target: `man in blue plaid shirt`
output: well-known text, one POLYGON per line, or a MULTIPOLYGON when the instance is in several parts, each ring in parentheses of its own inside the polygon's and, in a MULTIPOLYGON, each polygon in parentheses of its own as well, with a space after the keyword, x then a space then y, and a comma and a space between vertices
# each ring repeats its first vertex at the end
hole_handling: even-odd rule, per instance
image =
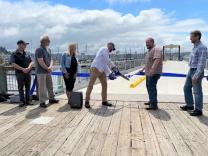
POLYGON ((202 84, 202 80, 204 76, 204 71, 206 64, 206 59, 208 54, 206 45, 205 47, 200 40, 202 35, 200 31, 196 30, 196 31, 191 32, 190 39, 193 44, 194 44, 194 48, 193 49, 190 57, 189 64, 190 69, 188 73, 184 87, 184 93, 186 105, 181 107, 182 110, 185 111, 190 111, 190 115, 193 116, 200 116, 204 113, 202 113, 203 107, 203 97, 202 84), (192 89, 193 88, 194 97, 194 101, 193 98, 192 89), (194 106, 194 102, 195 104, 195 109, 194 106))

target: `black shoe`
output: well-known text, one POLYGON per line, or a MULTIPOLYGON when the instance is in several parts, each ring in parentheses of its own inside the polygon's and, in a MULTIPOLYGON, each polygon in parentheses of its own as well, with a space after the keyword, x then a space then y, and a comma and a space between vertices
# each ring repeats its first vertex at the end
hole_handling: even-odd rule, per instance
POLYGON ((53 99, 49 100, 50 105, 51 104, 54 104, 59 102, 59 100, 53 99))
POLYGON ((190 111, 194 110, 194 107, 193 106, 189 106, 185 105, 186 106, 181 106, 180 109, 184 111, 190 111))
POLYGON ((194 110, 194 111, 189 114, 192 116, 202 116, 203 115, 202 111, 201 111, 197 109, 194 110))
POLYGON ((158 110, 158 106, 154 106, 150 105, 147 109, 146 107, 146 110, 158 110))
POLYGON ((19 105, 19 107, 23 107, 27 105, 26 104, 25 102, 21 102, 19 105))
POLYGON ((85 102, 85 106, 87 109, 91 108, 90 104, 88 103, 90 102, 85 102))
POLYGON ((105 106, 112 107, 112 104, 108 102, 102 102, 102 105, 105 106))
POLYGON ((30 102, 26 102, 26 105, 30 106, 34 105, 34 104, 30 102))
POLYGON ((151 103, 148 102, 144 103, 144 105, 151 105, 149 104, 151 103))
POLYGON ((40 107, 45 108, 47 108, 47 105, 44 103, 40 103, 40 107))

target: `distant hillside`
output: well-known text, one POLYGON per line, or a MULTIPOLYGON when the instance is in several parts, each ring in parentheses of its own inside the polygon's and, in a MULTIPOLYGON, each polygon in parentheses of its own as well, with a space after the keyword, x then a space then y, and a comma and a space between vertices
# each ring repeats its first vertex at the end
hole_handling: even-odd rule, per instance
POLYGON ((1 53, 6 54, 10 54, 12 52, 8 51, 5 47, 0 46, 0 54, 3 54, 1 53))

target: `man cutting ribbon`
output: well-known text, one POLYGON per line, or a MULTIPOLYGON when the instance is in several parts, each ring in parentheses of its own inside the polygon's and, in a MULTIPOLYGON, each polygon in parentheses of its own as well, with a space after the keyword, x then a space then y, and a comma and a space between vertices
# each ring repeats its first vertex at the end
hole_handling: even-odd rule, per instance
POLYGON ((86 97, 85 106, 86 108, 90 108, 90 97, 95 81, 96 83, 97 78, 100 80, 102 88, 102 94, 101 92, 102 98, 102 105, 107 106, 112 106, 112 104, 107 101, 107 80, 106 76, 109 76, 109 79, 113 80, 117 78, 116 77, 120 73, 119 71, 115 65, 111 60, 109 56, 109 53, 116 50, 115 47, 114 43, 111 43, 111 42, 107 44, 107 47, 100 48, 100 49, 97 53, 95 58, 92 63, 90 71, 90 80, 86 93, 86 97), (115 72, 112 72, 113 70, 115 72), (111 70, 112 68, 112 71, 111 70))

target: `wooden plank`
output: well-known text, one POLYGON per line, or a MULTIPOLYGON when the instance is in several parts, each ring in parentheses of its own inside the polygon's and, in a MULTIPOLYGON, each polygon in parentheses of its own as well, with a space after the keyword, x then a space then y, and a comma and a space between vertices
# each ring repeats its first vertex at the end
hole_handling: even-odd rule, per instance
POLYGON ((110 122, 109 128, 107 132, 107 134, 103 147, 100 154, 101 156, 105 156, 116 155, 118 140, 119 133, 120 129, 121 122, 121 118, 124 105, 124 103, 120 101, 118 102, 117 102, 115 110, 117 112, 113 114, 112 117, 111 124, 110 122))
MULTIPOLYGON (((33 125, 30 125, 26 124, 30 121, 27 119, 26 120, 23 114, 26 112, 22 113, 19 114, 21 115, 17 115, 17 120, 15 120, 11 122, 10 123, 5 125, 1 125, 1 132, 2 134, 5 130, 7 132, 3 134, 1 138, 0 149, 2 149, 12 142, 12 141, 16 139, 20 136, 26 132, 31 128, 32 128, 33 125), (7 137, 4 136, 7 135, 7 137), (11 133, 8 133, 9 132, 11 133)), ((15 110, 9 110, 9 115, 10 113, 12 114, 17 112, 15 111, 20 112, 16 110, 18 110, 21 108, 15 108, 15 110)), ((27 109, 29 110, 33 109, 31 108, 27 109)), ((22 112, 22 110, 19 111, 22 112)))
POLYGON ((68 138, 70 136, 74 129, 76 129, 76 125, 78 125, 83 119, 87 114, 88 113, 89 113, 87 109, 83 109, 83 110, 78 112, 78 113, 73 119, 73 120, 66 124, 64 125, 66 126, 62 127, 63 129, 64 130, 60 131, 58 135, 52 140, 54 141, 51 141, 49 145, 46 147, 45 148, 41 154, 43 156, 47 156, 45 155, 49 156, 56 155, 54 154, 58 151, 68 138))
POLYGON ((14 104, 5 103, 1 103, 0 106, 0 117, 1 115, 1 114, 11 109, 18 107, 18 105, 14 104))
POLYGON ((165 127, 162 122, 163 119, 165 119, 166 122, 171 122, 168 120, 172 120, 168 117, 168 114, 166 118, 163 118, 162 120, 161 116, 165 116, 163 115, 167 113, 164 109, 160 109, 156 111, 149 111, 150 120, 151 120, 153 128, 157 138, 160 148, 162 155, 174 156, 179 155, 181 154, 179 153, 177 153, 176 148, 173 143, 170 136, 169 135, 165 127))
MULTIPOLYGON (((99 124, 99 122, 96 122, 99 117, 100 114, 101 116, 105 113, 106 109, 105 107, 100 107, 100 105, 96 104, 101 102, 97 102, 96 101, 94 109, 93 107, 90 109, 88 113, 83 119, 77 126, 70 135, 66 141, 59 150, 58 150, 56 154, 57 156, 62 155, 68 155, 72 153, 74 148, 76 148, 76 146, 81 138, 88 132, 86 131, 95 125, 96 126, 100 125, 99 124)), ((100 119, 102 119, 101 117, 100 119)))
POLYGON ((185 114, 183 115, 187 116, 185 117, 191 120, 196 127, 197 128, 202 132, 200 133, 203 133, 206 137, 207 139, 208 137, 208 127, 207 129, 208 125, 208 111, 206 110, 203 111, 204 115, 199 117, 191 117, 188 113, 184 112, 180 112, 183 113, 185 114))
POLYGON ((189 145, 184 141, 181 135, 182 134, 178 132, 181 131, 175 126, 175 122, 173 122, 172 109, 171 109, 167 106, 170 105, 166 103, 164 104, 165 103, 159 105, 164 107, 162 108, 166 111, 162 113, 160 113, 160 117, 165 128, 170 137, 171 140, 174 145, 176 150, 179 155, 193 155, 192 149, 190 149, 189 145), (168 122, 166 121, 169 120, 168 122))
POLYGON ((185 143, 189 150, 190 152, 191 150, 192 155, 201 155, 202 153, 198 150, 197 150, 195 145, 189 141, 191 137, 192 138, 193 137, 188 128, 189 127, 186 122, 184 126, 184 122, 179 118, 182 118, 182 116, 180 116, 176 115, 176 111, 175 113, 176 107, 172 108, 170 107, 171 105, 169 104, 168 106, 166 103, 166 107, 168 108, 169 115, 170 114, 172 118, 171 122, 172 121, 175 127, 180 135, 181 139, 185 143))
MULTIPOLYGON (((208 154, 208 152, 207 145, 204 143, 207 143, 207 136, 204 135, 195 125, 184 113, 179 110, 179 108, 172 105, 168 105, 169 109, 170 107, 174 113, 174 118, 181 122, 181 124, 176 125, 179 129, 179 125, 181 129, 183 128, 184 128, 187 134, 185 134, 184 133, 183 138, 193 151, 194 154, 198 154, 202 155, 206 153, 208 154)), ((181 130, 180 130, 180 132, 184 132, 181 130)))
MULTIPOLYGON (((25 108, 15 107, 10 109, 0 114, 0 118, 2 119, 0 122, 0 127, 5 127, 5 125, 12 123, 10 122, 16 123, 16 120, 20 120, 20 117, 22 117, 26 115, 30 110, 34 109, 34 106, 29 107, 25 108)), ((3 130, 0 130, 0 134, 2 131, 3 130)))
POLYGON ((154 129, 152 125, 152 123, 150 119, 149 112, 144 109, 144 106, 140 105, 139 106, 140 109, 139 109, 141 120, 143 131, 144 138, 145 142, 146 152, 147 155, 162 155, 159 145, 154 129))
POLYGON ((25 111, 17 115, 16 114, 14 118, 13 121, 11 116, 11 121, 4 125, 5 126, 1 125, 0 130, 1 137, 0 140, 2 140, 6 138, 17 131, 19 129, 24 125, 28 124, 31 120, 32 119, 39 117, 40 115, 41 114, 45 112, 46 113, 50 113, 52 111, 53 113, 53 109, 55 109, 59 107, 59 105, 53 105, 49 107, 51 108, 49 109, 43 109, 36 106, 36 107, 33 106, 29 108, 25 111))
POLYGON ((54 139, 55 138, 64 130, 68 122, 72 121, 74 118, 78 113, 77 110, 76 112, 72 112, 66 116, 59 119, 59 123, 57 123, 57 126, 51 127, 53 126, 48 126, 48 129, 50 129, 47 134, 41 136, 38 140, 32 142, 35 142, 33 146, 31 146, 31 148, 27 151, 25 155, 29 156, 34 155, 40 155, 45 149, 54 139))
POLYGON ((130 115, 131 117, 130 113, 131 113, 130 111, 131 107, 130 102, 124 102, 124 107, 122 113, 120 129, 118 139, 118 143, 117 148, 116 155, 121 156, 126 156, 131 155, 131 136, 130 131, 131 133, 130 124, 130 115))
POLYGON ((16 139, 14 140, 4 148, 0 151, 1 154, 0 155, 5 156, 10 154, 21 146, 25 142, 37 133, 43 126, 37 125, 36 125, 31 128, 25 133, 16 139))
POLYGON ((5 147, 14 140, 18 138, 20 136, 26 132, 31 128, 34 126, 32 125, 27 125, 29 124, 25 125, 24 125, 18 130, 16 132, 12 134, 8 137, 2 140, 1 139, 0 145, 0 149, 4 148, 5 147))
MULTIPOLYGON (((55 138, 59 136, 60 132, 64 131, 63 128, 64 130, 67 126, 68 124, 69 126, 70 120, 72 120, 70 121, 74 120, 74 117, 72 117, 69 119, 70 118, 64 119, 66 122, 63 122, 66 124, 59 124, 58 126, 54 127, 54 128, 53 132, 50 133, 45 136, 47 137, 42 138, 40 144, 37 144, 37 145, 33 147, 32 151, 34 151, 29 154, 29 155, 38 154, 36 153, 41 154, 42 152, 54 139, 55 138)), ((75 113, 77 114, 84 112, 83 110, 76 110, 75 113)), ((89 113, 85 108, 85 114, 88 113, 89 113)), ((68 117, 70 115, 71 117, 71 115, 73 112, 73 110, 70 114, 68 113, 69 114, 68 117)), ((72 130, 71 133, 73 132, 72 130)), ((67 137, 69 137, 68 135, 67 137)), ((64 143, 63 141, 62 143, 64 143)), ((48 153, 47 154, 48 156, 48 153)))
POLYGON ((18 104, 5 104, 5 108, 7 109, 2 110, 2 112, 0 114, 0 126, 1 126, 7 123, 7 122, 14 121, 12 120, 16 119, 24 113, 24 115, 30 111, 31 110, 37 107, 36 103, 35 105, 31 106, 24 107, 20 108, 18 104))
MULTIPOLYGON (((8 149, 9 151, 9 149, 17 144, 19 144, 18 149, 17 147, 14 151, 13 150, 11 154, 16 154, 14 155, 20 154, 18 155, 23 155, 24 152, 32 146, 33 142, 35 139, 33 138, 40 139, 40 133, 44 131, 46 131, 46 130, 48 126, 49 125, 35 125, 29 124, 33 126, 33 127, 35 126, 39 126, 42 128, 39 131, 29 138, 28 139, 24 139, 26 134, 29 133, 29 130, 17 138, 18 139, 22 140, 20 142, 16 141, 14 145, 14 141, 5 148, 8 149)), ((49 110, 42 114, 44 116, 52 116, 56 118, 50 122, 52 123, 48 123, 51 124, 55 122, 58 123, 60 118, 61 117, 57 117, 60 113, 61 112, 57 112, 57 109, 61 106, 63 106, 63 103, 55 105, 54 104, 52 108, 52 105, 49 110)), ((29 125, 28 123, 27 125, 29 125)), ((63 114, 64 116, 64 113, 63 114)))
POLYGON ((204 102, 204 110, 206 110, 207 112, 208 108, 208 104, 207 103, 205 104, 204 102))
MULTIPOLYGON (((21 145, 18 149, 16 149, 13 153, 21 155, 28 155, 33 152, 34 149, 34 152, 36 147, 39 147, 40 144, 45 144, 45 142, 41 140, 44 137, 46 137, 52 133, 57 129, 59 128, 55 125, 58 125, 65 121, 65 120, 69 121, 66 119, 65 119, 68 114, 67 112, 59 112, 55 109, 51 115, 47 114, 44 115, 51 116, 53 113, 54 120, 53 120, 48 124, 44 126, 41 130, 36 133, 37 134, 31 137, 31 138, 27 140, 22 144, 21 145), (53 125, 55 126, 52 126, 53 125)), ((71 113, 72 116, 75 113, 71 113)), ((53 138, 54 137, 50 138, 53 139, 53 138)))
POLYGON ((167 103, 160 104, 161 110, 155 111, 146 111, 144 105, 140 103, 139 106, 140 109, 137 108, 137 103, 133 102, 117 102, 115 107, 107 109, 99 109, 101 103, 97 101, 93 112, 88 112, 87 108, 80 111, 73 111, 69 109, 64 111, 65 108, 59 108, 64 106, 63 100, 60 105, 53 105, 45 112, 35 109, 27 110, 30 114, 30 118, 25 118, 23 114, 28 115, 24 112, 17 114, 17 118, 18 123, 13 123, 14 128, 12 127, 4 131, 5 133, 0 139, 0 155, 45 155, 72 155, 76 156, 87 155, 104 155, 102 156, 111 155, 142 155, 204 155, 208 154, 208 149, 206 148, 208 144, 207 138, 208 134, 207 126, 208 120, 208 111, 204 111, 205 116, 197 118, 195 117, 190 117, 188 113, 179 110, 179 105, 165 104, 167 103), (32 120, 30 119, 45 115, 57 117, 47 125, 32 125, 32 128, 28 123, 32 120))
POLYGON ((145 148, 146 148, 145 145, 144 141, 143 128, 141 122, 140 114, 139 113, 138 105, 141 105, 141 103, 135 102, 131 102, 131 118, 130 116, 131 122, 130 120, 131 141, 132 152, 132 156, 138 156, 138 155, 142 156, 146 155, 145 148))
POLYGON ((173 116, 170 113, 172 110, 167 107, 168 104, 160 104, 160 107, 162 107, 163 111, 160 112, 160 119, 171 140, 171 141, 174 145, 176 150, 179 155, 193 155, 192 150, 190 148, 182 138, 181 134, 180 134, 178 129, 176 128, 175 123, 171 120, 173 120, 173 116))
POLYGON ((92 126, 94 127, 93 129, 89 129, 85 136, 83 136, 75 150, 73 151, 71 155, 74 156, 78 156, 76 155, 83 156, 87 156, 87 155, 91 156, 95 156, 100 155, 100 153, 101 151, 106 138, 108 129, 112 119, 112 114, 115 113, 116 102, 113 103, 114 107, 108 107, 105 112, 101 117, 100 115, 101 121, 95 121, 98 122, 98 126, 92 126))
MULTIPOLYGON (((3 135, 0 139, 4 136, 6 137, 15 132, 17 128, 23 124, 27 124, 25 123, 29 122, 29 119, 32 119, 39 116, 40 114, 45 112, 49 110, 45 109, 43 109, 36 106, 29 106, 31 107, 23 108, 15 107, 15 108, 3 113, 2 115, 6 117, 3 122, 0 126, 0 135, 3 135)), ((53 104, 51 107, 50 105, 50 111, 51 109, 51 108, 55 107, 53 104)))

